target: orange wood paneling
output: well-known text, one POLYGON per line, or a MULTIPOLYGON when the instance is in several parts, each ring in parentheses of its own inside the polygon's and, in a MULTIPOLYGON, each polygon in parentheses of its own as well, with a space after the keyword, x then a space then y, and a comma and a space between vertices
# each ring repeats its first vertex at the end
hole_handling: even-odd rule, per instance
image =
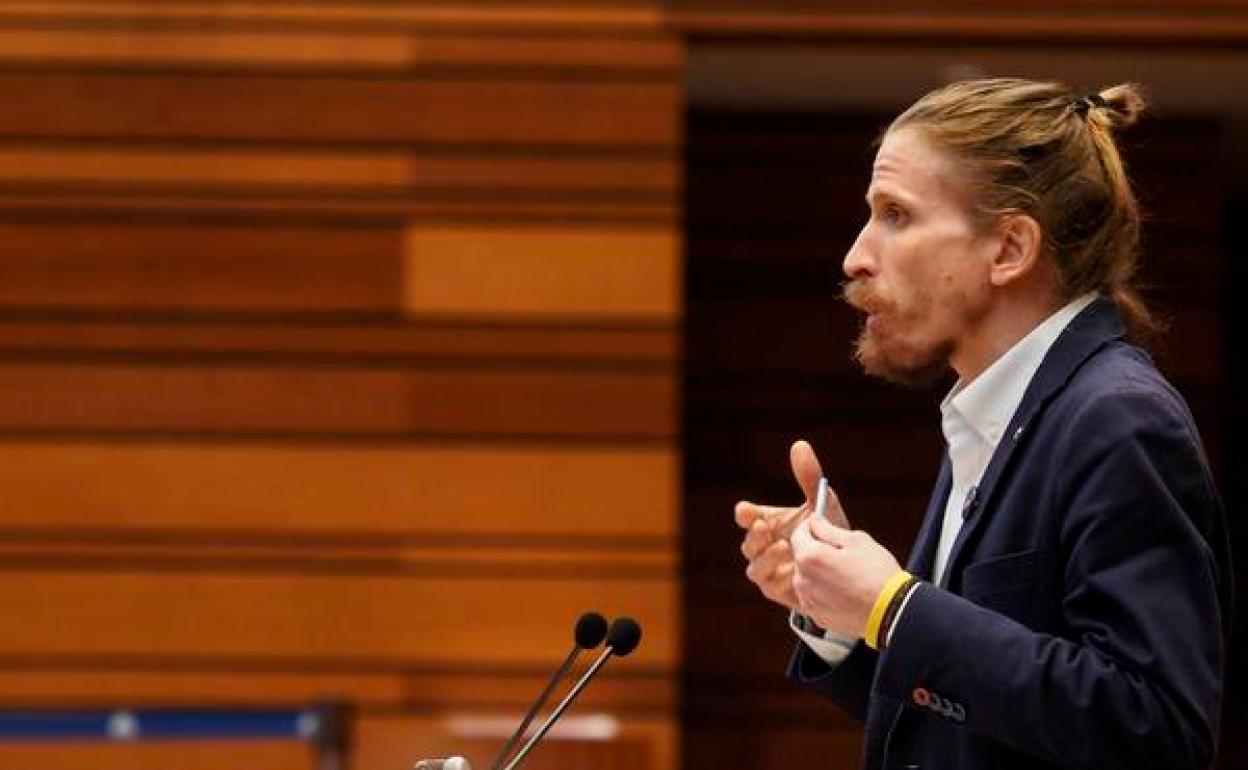
POLYGON ((600 33, 653 35, 666 21, 660 0, 617 0, 579 4, 551 4, 543 0, 506 0, 485 4, 469 1, 416 6, 375 0, 332 2, 237 2, 222 6, 219 2, 189 1, 175 3, 132 0, 5 0, 0 5, 0 16, 25 20, 30 18, 82 22, 106 20, 117 22, 213 22, 224 27, 278 25, 289 28, 337 26, 393 30, 396 25, 410 25, 424 29, 472 29, 530 33, 569 32, 581 35, 600 33))
MULTIPOLYGON (((19 503, 0 512, 0 617, 20 618, 24 631, 0 642, 0 705, 275 705, 340 695, 358 706, 356 768, 382 770, 460 745, 488 755, 567 647, 570 621, 587 608, 639 616, 647 631, 640 651, 612 667, 581 705, 615 726, 608 740, 554 740, 530 767, 676 767, 678 596, 678 375, 680 362, 681 48, 652 1, 554 7, 534 2, 421 5, 384 3, 0 2, 0 82, 13 108, 0 114, 0 456, 0 482, 19 503)), ((297 744, 202 744, 0 748, 1 767, 310 767, 311 753, 297 744)))
POLYGON ((429 68, 600 68, 617 72, 674 70, 681 62, 679 45, 670 38, 564 37, 550 35, 521 38, 489 35, 459 36, 371 30, 353 32, 188 30, 154 29, 0 29, 0 61, 81 66, 151 68, 230 68, 393 72, 429 68))
MULTIPOLYGON (((56 668, 19 660, 0 667, 0 708, 48 708, 173 707, 212 704, 224 705, 309 704, 325 699, 346 700, 367 709, 393 709, 401 705, 415 713, 457 714, 462 719, 479 714, 492 725, 515 725, 541 689, 564 651, 551 650, 548 664, 524 669, 513 666, 493 669, 478 665, 451 670, 377 671, 276 670, 242 666, 231 662, 177 664, 169 659, 138 659, 127 665, 115 661, 80 661, 69 667, 56 668)), ((675 683, 652 668, 639 670, 628 662, 615 661, 608 664, 608 675, 596 680, 575 702, 581 710, 618 709, 631 713, 674 707, 677 699, 675 683)))
POLYGON ((668 229, 451 227, 422 225, 409 229, 406 248, 405 307, 411 312, 469 316, 500 313, 523 317, 589 319, 600 317, 676 321, 680 299, 678 238, 668 229))
POLYGON ((250 324, 238 319, 204 321, 123 320, 90 317, 80 320, 0 319, 0 353, 15 355, 115 354, 146 357, 197 355, 217 357, 240 356, 278 361, 288 358, 358 364, 399 359, 462 362, 485 361, 513 366, 573 362, 670 370, 677 361, 678 331, 665 324, 626 325, 614 328, 537 325, 504 325, 488 321, 478 325, 441 323, 373 324, 336 320, 305 322, 289 319, 250 324))
POLYGON ((395 311, 399 303, 399 233, 383 228, 280 227, 209 225, 136 226, 120 224, 35 223, 0 223, 0 240, 5 250, 0 287, 0 306, 24 308, 239 310, 395 311))
POLYGON ((149 660, 137 663, 129 668, 82 665, 58 668, 20 663, 0 669, 0 708, 50 708, 175 707, 211 703, 232 705, 273 703, 306 704, 330 697, 358 703, 393 704, 401 702, 408 689, 408 680, 398 672, 371 673, 303 672, 233 669, 221 664, 216 671, 178 669, 149 660))
POLYGON ((549 446, 524 442, 402 446, 198 443, 41 443, 9 441, 0 445, 0 484, 17 504, 6 506, 5 523, 9 528, 116 530, 285 531, 291 533, 460 533, 464 535, 627 536, 668 538, 675 534, 677 452, 671 447, 595 445, 549 446))
POLYGON ((153 139, 354 142, 540 143, 567 146, 635 145, 675 148, 680 133, 679 90, 674 82, 492 79, 488 77, 442 80, 211 74, 204 75, 0 72, 0 90, 11 95, 10 106, 0 114, 0 137, 113 138, 153 139))
POLYGON ((633 670, 667 670, 676 663, 676 589, 669 579, 619 578, 574 573, 560 577, 530 578, 524 576, 340 574, 288 574, 242 571, 215 573, 168 571, 159 574, 124 571, 44 571, 6 570, 0 574, 0 614, 17 619, 0 640, 0 655, 47 659, 85 655, 201 659, 222 658, 274 663, 290 658, 325 665, 340 661, 384 663, 389 666, 491 666, 542 667, 568 646, 570 624, 587 608, 596 607, 606 614, 635 616, 646 626, 644 644, 627 663, 633 670))
POLYGON ((36 146, 18 143, 0 147, 0 183, 10 190, 23 189, 36 190, 54 186, 98 186, 113 193, 157 187, 185 192, 232 190, 237 193, 324 193, 327 189, 343 196, 411 193, 436 196, 448 189, 482 189, 498 196, 508 191, 594 190, 673 197, 677 188, 676 170, 670 157, 565 157, 532 153, 413 154, 398 150, 314 150, 118 147, 113 148, 36 146))
POLYGON ((676 385, 674 374, 620 371, 512 370, 481 367, 441 370, 203 364, 118 365, 96 362, 77 364, 0 364, 0 430, 159 431, 194 431, 217 434, 264 433, 354 433, 397 436, 413 434, 556 436, 619 436, 669 438, 673 435, 676 385))
POLYGON ((0 743, 0 765, 9 770, 79 770, 85 766, 95 770, 219 770, 223 768, 264 768, 268 770, 307 770, 314 767, 311 750, 297 741, 256 740, 252 741, 137 742, 111 743, 48 742, 0 743))

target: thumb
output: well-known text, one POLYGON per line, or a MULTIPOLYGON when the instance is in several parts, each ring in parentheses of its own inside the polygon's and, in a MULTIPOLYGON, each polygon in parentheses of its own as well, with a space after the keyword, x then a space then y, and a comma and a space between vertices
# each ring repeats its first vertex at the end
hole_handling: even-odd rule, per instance
POLYGON ((806 499, 807 503, 813 508, 815 504, 819 479, 822 475, 822 471, 814 450, 806 440, 798 440, 793 443, 790 449, 790 461, 793 474, 806 499))

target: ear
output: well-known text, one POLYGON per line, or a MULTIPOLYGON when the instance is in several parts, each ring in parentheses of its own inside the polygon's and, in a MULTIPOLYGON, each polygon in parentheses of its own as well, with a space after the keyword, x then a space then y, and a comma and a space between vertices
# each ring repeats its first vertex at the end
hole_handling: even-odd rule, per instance
POLYGON ((992 285, 999 287, 1015 283, 1032 273, 1040 260, 1043 246, 1043 235, 1041 227, 1035 219, 1025 214, 1009 214, 1002 218, 998 224, 999 242, 998 250, 992 261, 989 278, 992 285))

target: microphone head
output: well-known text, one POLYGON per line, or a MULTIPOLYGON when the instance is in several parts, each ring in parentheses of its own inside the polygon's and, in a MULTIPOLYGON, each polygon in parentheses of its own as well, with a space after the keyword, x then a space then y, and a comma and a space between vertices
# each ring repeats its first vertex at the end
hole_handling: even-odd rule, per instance
POLYGON ((608 633, 608 626, 605 618, 597 612, 586 612, 580 616, 575 627, 574 638, 576 646, 582 649, 591 649, 600 645, 608 633))
POLYGON ((641 639, 641 628, 637 621, 629 617, 620 617, 613 622, 607 635, 606 643, 612 650, 614 654, 620 657, 626 656, 636 649, 641 639))

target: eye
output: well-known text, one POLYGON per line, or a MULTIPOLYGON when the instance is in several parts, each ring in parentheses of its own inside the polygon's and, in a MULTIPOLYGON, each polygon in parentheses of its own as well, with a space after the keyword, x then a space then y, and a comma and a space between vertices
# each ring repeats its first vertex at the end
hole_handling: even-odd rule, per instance
POLYGON ((905 223, 906 219, 906 212, 902 207, 895 203, 890 203, 885 204, 881 210, 880 217, 886 224, 893 226, 899 226, 905 223))

